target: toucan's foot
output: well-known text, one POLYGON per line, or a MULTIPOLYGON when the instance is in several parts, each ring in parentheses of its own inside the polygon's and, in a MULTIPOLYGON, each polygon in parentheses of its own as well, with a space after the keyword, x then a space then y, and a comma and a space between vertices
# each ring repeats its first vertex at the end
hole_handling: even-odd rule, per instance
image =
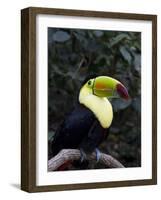
POLYGON ((83 149, 81 148, 80 147, 81 158, 80 156, 80 161, 83 162, 86 160, 87 160, 87 156, 83 149))
POLYGON ((96 157, 96 161, 99 162, 101 155, 101 153, 98 148, 95 149, 96 157))

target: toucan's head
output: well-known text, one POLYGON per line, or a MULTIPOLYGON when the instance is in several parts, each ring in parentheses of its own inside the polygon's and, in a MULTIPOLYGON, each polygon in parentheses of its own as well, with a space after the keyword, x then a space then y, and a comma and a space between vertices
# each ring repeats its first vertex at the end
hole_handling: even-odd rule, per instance
POLYGON ((129 95, 127 90, 125 86, 122 83, 115 79, 107 76, 98 76, 98 77, 88 80, 83 87, 89 90, 92 94, 97 96, 100 97, 115 98, 119 98, 119 97, 127 100, 129 99, 129 95))
POLYGON ((107 76, 97 76, 99 77, 89 79, 83 86, 80 91, 79 96, 79 103, 83 104, 85 106, 92 111, 102 126, 103 128, 107 128, 111 125, 113 117, 113 112, 111 103, 106 99, 109 98, 122 98, 128 100, 129 98, 128 92, 125 86, 120 82, 115 79, 112 78, 107 76))

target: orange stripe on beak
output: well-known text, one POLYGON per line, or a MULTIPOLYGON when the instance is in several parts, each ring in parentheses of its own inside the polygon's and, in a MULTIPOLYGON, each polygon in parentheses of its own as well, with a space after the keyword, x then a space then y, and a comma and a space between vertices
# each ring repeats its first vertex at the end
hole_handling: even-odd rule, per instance
POLYGON ((95 88, 98 89, 103 89, 107 88, 104 84, 100 83, 96 83, 95 88))

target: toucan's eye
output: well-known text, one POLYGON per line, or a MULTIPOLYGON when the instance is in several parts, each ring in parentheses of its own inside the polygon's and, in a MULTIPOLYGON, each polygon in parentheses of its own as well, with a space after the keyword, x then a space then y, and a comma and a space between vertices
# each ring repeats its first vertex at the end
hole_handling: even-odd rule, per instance
POLYGON ((92 82, 91 79, 89 82, 88 80, 88 85, 90 86, 92 82))

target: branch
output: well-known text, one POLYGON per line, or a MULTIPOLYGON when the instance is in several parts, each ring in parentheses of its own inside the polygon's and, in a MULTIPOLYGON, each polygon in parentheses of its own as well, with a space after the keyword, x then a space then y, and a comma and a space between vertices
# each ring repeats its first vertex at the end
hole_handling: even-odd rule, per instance
MULTIPOLYGON (((76 149, 63 149, 55 156, 48 161, 48 170, 51 171, 57 170, 59 167, 68 161, 71 161, 80 160, 81 156, 80 150, 76 149)), ((100 157, 99 162, 110 168, 124 168, 124 167, 121 163, 111 156, 103 153, 100 153, 100 157)), ((92 160, 96 160, 96 153, 94 152, 91 154, 87 155, 87 160, 91 161, 92 160)))

